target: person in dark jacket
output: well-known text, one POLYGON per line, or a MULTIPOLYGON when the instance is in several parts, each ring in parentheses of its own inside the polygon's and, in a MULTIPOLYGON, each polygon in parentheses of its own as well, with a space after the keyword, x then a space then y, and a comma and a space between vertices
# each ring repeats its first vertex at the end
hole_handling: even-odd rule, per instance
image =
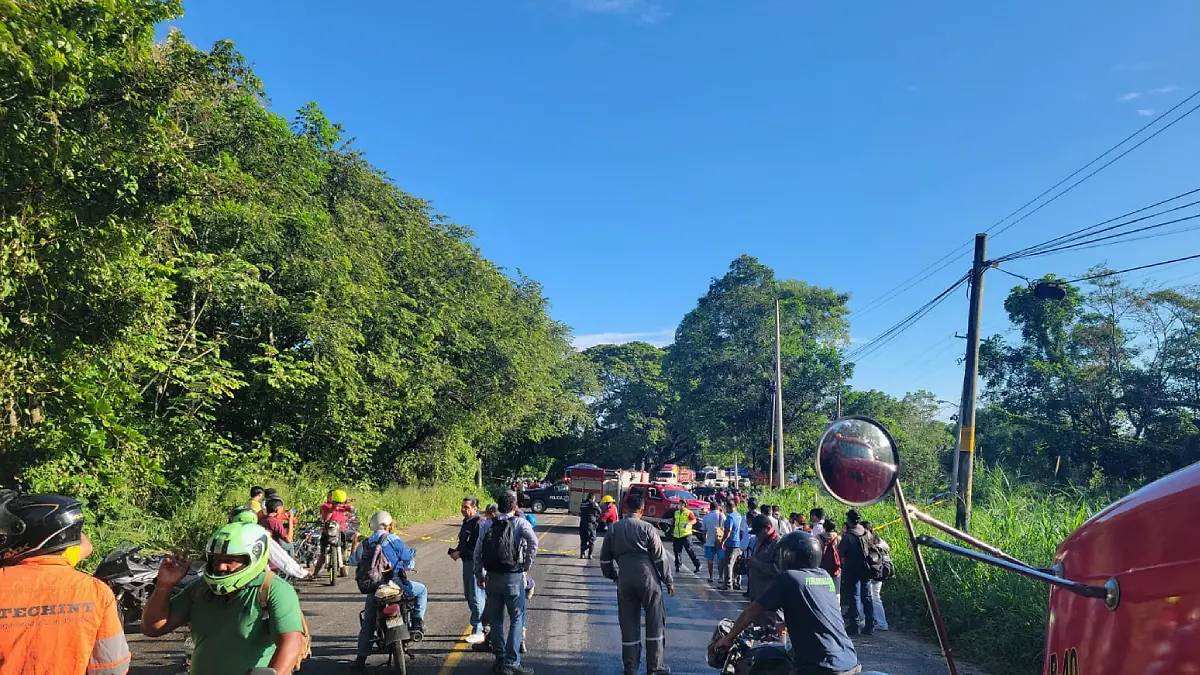
POLYGON ((868 635, 874 633, 874 609, 870 597, 870 578, 866 571, 867 567, 861 539, 867 534, 861 523, 861 516, 857 510, 851 509, 846 513, 846 528, 838 545, 842 566, 841 602, 847 633, 851 635, 863 634, 868 635), (865 617, 860 616, 859 611, 860 604, 865 617), (859 603, 854 602, 857 593, 859 603))
POLYGON ((597 534, 597 527, 600 517, 600 507, 593 494, 589 494, 587 498, 580 507, 580 523, 579 527, 580 545, 580 558, 586 558, 591 559, 597 534))
POLYGON ((469 644, 478 644, 484 641, 483 613, 486 599, 485 591, 477 586, 475 575, 474 552, 479 533, 481 517, 477 498, 469 496, 462 499, 461 512, 463 519, 458 537, 457 546, 449 551, 450 558, 462 561, 462 572, 463 590, 470 612, 470 624, 472 631, 465 640, 469 644))
MULTIPOLYGON (((774 580, 782 571, 778 549, 781 538, 768 517, 760 512, 750 525, 750 533, 755 536, 755 544, 752 552, 748 552, 746 560, 748 575, 748 592, 752 601, 756 601, 770 587, 774 580)), ((763 626, 773 629, 783 624, 782 612, 766 612, 759 621, 763 626)))

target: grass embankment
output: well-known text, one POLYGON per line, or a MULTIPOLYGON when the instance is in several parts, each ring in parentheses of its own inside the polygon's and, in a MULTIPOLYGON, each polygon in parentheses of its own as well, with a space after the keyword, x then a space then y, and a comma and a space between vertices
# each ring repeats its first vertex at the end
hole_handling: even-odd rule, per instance
MULTIPOLYGON (((931 549, 921 549, 940 605, 946 620, 954 653, 999 675, 1029 675, 1040 673, 1048 595, 1047 585, 989 566, 931 549)), ((970 534, 1031 565, 1049 565, 1058 544, 1090 516, 1111 501, 1105 497, 1091 497, 1081 490, 1051 489, 1034 485, 1013 486, 1001 472, 977 475, 970 534)), ((889 621, 932 638, 936 637, 907 541, 893 497, 860 511, 890 544, 898 575, 884 586, 884 601, 889 621)), ((840 525, 847 508, 811 484, 765 495, 765 503, 778 503, 784 512, 806 512, 818 504, 840 525)), ((950 503, 930 507, 925 500, 906 494, 910 502, 944 522, 954 523, 954 509, 950 503)), ((916 521, 917 534, 927 533, 947 541, 950 537, 916 521)))
MULTIPOLYGON (((195 498, 175 508, 169 516, 159 516, 134 507, 95 525, 89 524, 84 528, 93 542, 94 553, 82 566, 91 571, 108 552, 127 542, 141 546, 147 551, 168 551, 177 549, 198 553, 214 530, 227 522, 230 509, 247 503, 252 482, 221 488, 204 488, 196 491, 195 498)), ((388 510, 400 527, 458 514, 463 496, 475 493, 471 486, 442 485, 427 487, 392 487, 382 490, 361 489, 332 484, 317 475, 286 478, 264 477, 252 484, 275 488, 288 508, 296 508, 298 524, 319 519, 318 509, 330 489, 341 487, 353 498, 364 528, 368 517, 377 510, 388 510)))

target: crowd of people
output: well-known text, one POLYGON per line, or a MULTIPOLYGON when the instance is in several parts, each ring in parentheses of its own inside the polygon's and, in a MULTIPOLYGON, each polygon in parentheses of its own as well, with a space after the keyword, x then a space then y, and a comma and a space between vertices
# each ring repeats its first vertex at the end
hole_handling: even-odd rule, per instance
MULTIPOLYGON (((666 674, 664 593, 672 596, 685 561, 700 575, 702 566, 691 545, 695 528, 702 525, 708 580, 729 591, 742 590, 751 603, 736 622, 732 636, 755 624, 791 641, 800 675, 858 672, 851 636, 888 628, 881 599, 880 559, 888 562, 887 545, 855 509, 847 512, 840 528, 821 508, 783 518, 780 508, 748 497, 744 514, 733 497, 714 501, 701 521, 687 508, 674 509, 666 523, 674 546, 673 566, 657 524, 644 519, 642 497, 629 495, 621 518, 613 497, 589 497, 580 508, 580 558, 592 558, 598 533, 604 533, 599 572, 616 583, 625 674, 635 675, 645 654, 648 675, 666 674)), ((156 638, 188 625, 194 645, 190 668, 194 675, 241 673, 264 667, 291 674, 310 653, 310 636, 293 582, 314 577, 339 545, 349 548, 348 566, 381 565, 387 576, 377 582, 394 584, 414 602, 409 630, 422 631, 428 602, 428 589, 406 575, 415 567, 416 552, 402 540, 388 511, 375 511, 369 519, 370 534, 359 540, 354 503, 342 489, 331 490, 318 508, 323 524, 336 523, 341 536, 322 545, 310 575, 296 559, 297 518, 275 490, 253 487, 248 502, 233 509, 205 545, 201 575, 181 589, 192 563, 183 553, 165 557, 142 615, 142 633, 156 638)), ((128 672, 130 653, 113 593, 103 582, 72 569, 91 553, 82 504, 68 497, 0 491, 0 588, 5 588, 6 607, 0 607, 0 673, 118 675, 128 672)), ((518 510, 516 493, 509 491, 484 509, 474 496, 462 499, 459 536, 447 555, 462 564, 462 585, 470 628, 465 642, 493 656, 493 672, 502 675, 533 675, 524 664, 527 604, 536 590, 531 570, 539 551, 534 517, 518 510)), ((366 591, 353 670, 365 670, 376 631, 376 594, 366 591)))

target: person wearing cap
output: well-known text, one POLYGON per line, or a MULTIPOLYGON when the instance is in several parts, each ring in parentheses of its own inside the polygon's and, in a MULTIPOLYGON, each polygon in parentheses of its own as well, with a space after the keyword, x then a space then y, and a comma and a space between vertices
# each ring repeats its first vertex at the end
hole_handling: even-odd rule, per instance
MULTIPOLYGON (((381 547, 382 554, 391 571, 383 580, 394 582, 415 598, 415 606, 412 614, 410 630, 417 633, 423 630, 423 619, 427 610, 428 593, 425 585, 408 579, 402 575, 398 578, 393 577, 396 570, 407 570, 415 568, 415 551, 406 546, 401 537, 393 533, 394 520, 388 511, 376 511, 369 520, 372 533, 362 545, 356 548, 348 560, 350 567, 356 567, 364 557, 371 560, 377 547, 381 547)), ((377 611, 374 593, 366 593, 364 611, 357 643, 356 659, 352 666, 355 671, 365 670, 376 629, 376 619, 377 611)))
POLYGON ((113 593, 104 582, 73 568, 93 550, 90 542, 82 530, 85 519, 80 502, 60 495, 18 495, 14 491, 0 490, 0 587, 4 600, 0 613, 0 675, 57 675, 64 673, 95 675, 124 675, 129 669, 130 653, 113 593))
POLYGON ((752 624, 760 622, 765 613, 782 611, 792 646, 793 675, 853 675, 861 672, 855 648, 839 615, 838 600, 832 579, 819 565, 821 557, 821 543, 808 532, 795 531, 778 541, 778 553, 782 570, 767 589, 742 612, 727 635, 709 647, 719 653, 727 653, 739 635, 752 624))
POLYGON ((866 573, 867 566, 862 541, 867 532, 861 523, 861 516, 857 510, 851 508, 846 515, 846 528, 838 545, 842 565, 841 602, 847 632, 851 635, 863 634, 868 636, 874 632, 874 608, 870 598, 870 577, 866 573))

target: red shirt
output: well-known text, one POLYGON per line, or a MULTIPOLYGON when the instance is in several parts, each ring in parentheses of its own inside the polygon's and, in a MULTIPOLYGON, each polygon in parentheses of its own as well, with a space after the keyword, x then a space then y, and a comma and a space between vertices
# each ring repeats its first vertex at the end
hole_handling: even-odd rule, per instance
POLYGON ((615 504, 610 503, 600 518, 600 522, 616 523, 618 519, 617 508, 616 510, 615 504))
POLYGON ((350 505, 346 503, 336 503, 328 501, 321 505, 320 509, 321 521, 326 522, 332 520, 338 522, 340 530, 345 531, 347 524, 347 518, 352 509, 350 505))
POLYGON ((259 520, 259 524, 270 533, 271 537, 277 542, 286 542, 287 532, 283 522, 277 516, 260 516, 259 520))

